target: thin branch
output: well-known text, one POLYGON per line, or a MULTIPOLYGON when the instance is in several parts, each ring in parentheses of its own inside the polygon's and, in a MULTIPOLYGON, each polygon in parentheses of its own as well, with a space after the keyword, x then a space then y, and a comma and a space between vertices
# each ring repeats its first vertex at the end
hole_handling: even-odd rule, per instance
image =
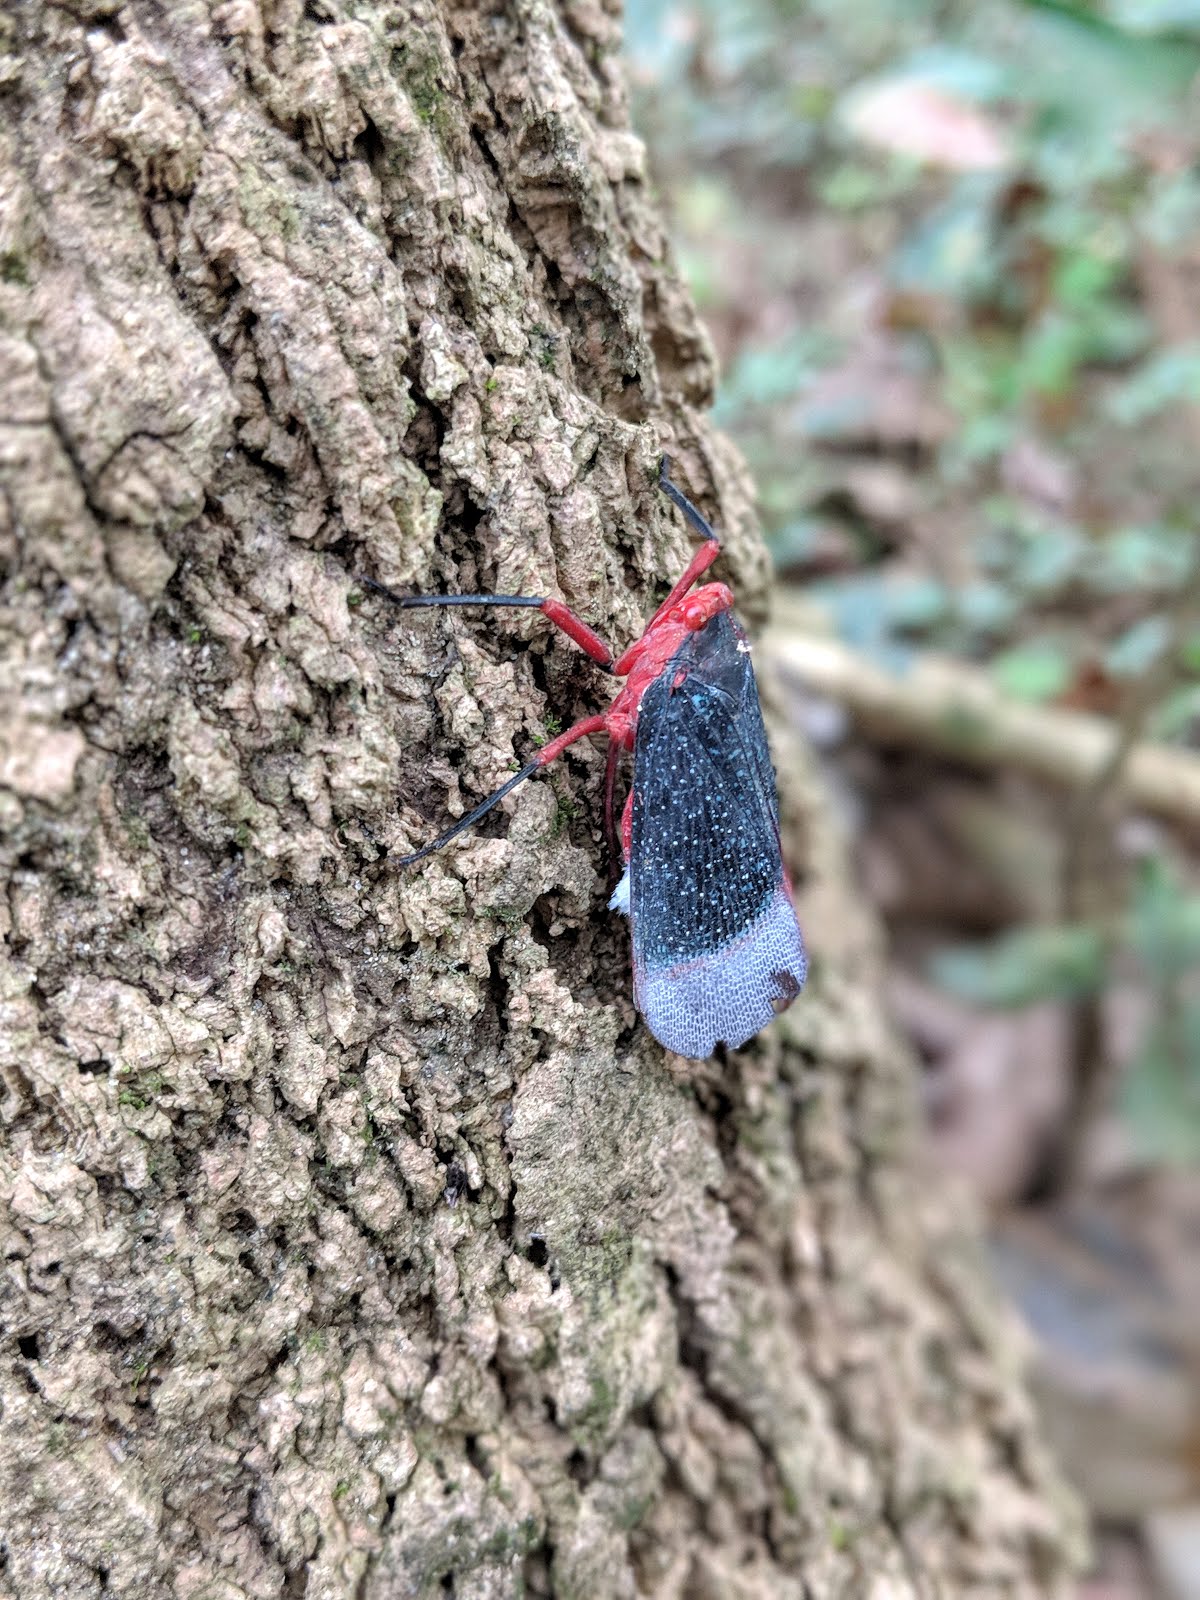
POLYGON ((764 641, 764 651, 783 674, 844 706, 869 737, 932 750, 983 768, 1015 768, 1059 786, 1088 793, 1120 771, 1123 803, 1194 830, 1200 828, 1200 756, 1137 738, 1144 719, 1128 725, 1090 714, 1017 702, 1004 695, 982 669, 942 656, 923 654, 906 667, 889 672, 860 653, 817 631, 829 625, 821 613, 784 593, 776 603, 775 620, 764 641))

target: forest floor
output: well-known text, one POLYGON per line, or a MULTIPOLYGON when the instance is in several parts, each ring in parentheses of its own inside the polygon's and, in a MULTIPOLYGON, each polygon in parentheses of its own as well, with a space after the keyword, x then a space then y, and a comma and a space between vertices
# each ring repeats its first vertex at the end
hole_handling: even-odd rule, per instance
POLYGON ((779 580, 773 635, 797 722, 821 752, 867 895, 890 932, 892 1008, 921 1067, 930 1161, 987 1213, 997 1273, 1029 1329, 1032 1367, 1049 1434, 1094 1516, 1094 1563, 1080 1600, 1200 1595, 1200 879, 1200 557, 1193 496, 1200 423, 1200 6, 1113 0, 1091 7, 995 0, 969 6, 630 0, 628 47, 638 120, 723 372, 717 415, 751 461, 779 580), (927 663, 985 695, 974 711, 995 727, 947 728, 953 709, 922 702, 927 663), (1058 771, 1080 727, 1111 752, 1082 776, 1058 771), (1146 751, 1171 763, 1165 808, 1130 778, 1146 751), (788 641, 815 636, 831 646, 821 673, 788 641), (1021 736, 1030 718, 1048 753, 1031 763, 1021 736))

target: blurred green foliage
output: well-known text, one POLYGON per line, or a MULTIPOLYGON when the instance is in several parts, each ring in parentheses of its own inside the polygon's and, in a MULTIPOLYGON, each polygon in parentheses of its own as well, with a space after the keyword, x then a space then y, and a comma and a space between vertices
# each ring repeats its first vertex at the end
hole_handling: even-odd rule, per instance
POLYGON ((930 965, 934 976, 947 990, 980 1006, 1022 1007, 1043 1001, 1099 994, 1119 972, 1126 982, 1138 979, 1153 999, 1140 1046, 1123 1079, 1123 1106, 1145 1149, 1162 1159, 1200 1162, 1200 996, 1194 980, 1200 960, 1200 897, 1188 890, 1162 861, 1152 858, 1144 864, 1113 948, 1108 950, 1098 928, 1086 924, 1021 928, 988 943, 950 947, 937 952, 930 965))
MULTIPOLYGON (((846 641, 899 669, 914 650, 934 647, 985 664, 1008 695, 1123 716, 1150 673, 1158 690, 1138 711, 1143 733, 1194 747, 1200 740, 1200 632, 1175 628, 1171 600, 1195 572, 1200 411, 1200 0, 627 0, 627 50, 638 118, 674 220, 678 253, 724 360, 716 416, 749 457, 776 566, 822 601, 846 641)), ((1130 875, 1115 942, 1084 926, 1017 928, 996 946, 947 950, 934 966, 942 984, 980 1003, 1011 1005, 1096 992, 1120 966, 1154 996, 1142 1054, 1126 1081, 1128 1115, 1155 1154, 1200 1159, 1200 896, 1152 849, 1130 875)))
MULTIPOLYGON (((1095 6, 988 0, 966 6, 906 0, 693 0, 631 0, 627 43, 636 81, 647 87, 638 109, 677 220, 681 254, 710 322, 733 325, 716 414, 747 450, 761 487, 767 532, 782 566, 803 571, 831 517, 864 543, 890 541, 839 506, 828 451, 906 442, 871 439, 872 382, 822 393, 820 379, 844 363, 853 340, 802 259, 807 221, 832 273, 876 273, 876 313, 899 362, 946 415, 930 440, 915 419, 909 448, 932 454, 923 478, 959 517, 958 535, 983 586, 930 603, 924 626, 909 617, 898 630, 987 657, 1004 635, 1028 636, 1030 603, 1052 609, 1079 583, 1140 598, 1150 610, 1194 559, 1194 476, 1176 415, 1172 452, 1145 447, 1145 429, 1200 398, 1200 338, 1179 342, 1145 304, 1145 255, 1196 246, 1200 217, 1195 81, 1200 65, 1200 5, 1123 0, 1095 6), (844 113, 881 85, 907 83, 939 91, 968 113, 986 114, 1010 151, 997 170, 953 171, 961 131, 948 122, 941 135, 949 171, 851 136, 844 113), (1055 516, 1016 489, 997 466, 1023 440, 1060 453, 1066 462, 1105 464, 1095 502, 1055 516), (750 288, 757 298, 794 295, 792 325, 758 330, 742 298, 750 288), (851 213, 833 248, 817 218, 851 213), (723 264, 756 257, 753 274, 723 264), (1149 499, 1156 517, 1131 516, 1149 499)), ((1060 668, 1030 675, 1027 692, 1050 697, 1092 646, 1090 624, 1047 643, 1060 668)), ((830 588, 862 583, 864 561, 844 562, 830 588)))

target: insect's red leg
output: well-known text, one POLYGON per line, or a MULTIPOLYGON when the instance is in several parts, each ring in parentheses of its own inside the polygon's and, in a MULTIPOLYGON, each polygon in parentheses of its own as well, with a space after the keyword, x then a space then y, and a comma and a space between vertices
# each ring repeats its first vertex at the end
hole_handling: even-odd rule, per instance
MULTIPOLYGON (((720 539, 700 513, 669 478, 669 457, 664 456, 661 464, 659 486, 679 508, 694 528, 703 535, 705 542, 693 555, 686 569, 652 617, 646 627, 647 634, 659 619, 669 610, 716 561, 721 551, 720 539)), ((613 669, 616 675, 625 675, 633 666, 641 650, 642 640, 638 640, 620 657, 613 669)))
POLYGON ((621 841, 624 858, 627 863, 631 854, 632 828, 633 791, 631 789, 628 795, 623 809, 621 827, 621 841))
POLYGON ((644 640, 667 610, 684 596, 694 583, 716 560, 721 552, 721 545, 714 540, 707 543, 696 552, 683 575, 646 625, 643 635, 631 645, 615 663, 612 669, 615 676, 624 676, 629 673, 642 650, 644 640))
POLYGON ((620 746, 615 738, 610 738, 606 764, 604 802, 604 819, 605 837, 608 853, 610 870, 615 870, 618 859, 618 854, 615 794, 617 770, 620 752, 620 746))
POLYGON ((579 739, 607 730, 607 714, 600 713, 583 719, 548 742, 539 752, 533 764, 535 768, 544 767, 554 760, 579 739))
POLYGON ((602 638, 564 604, 552 598, 540 601, 540 608, 544 615, 579 646, 597 664, 606 670, 612 671, 614 659, 612 651, 602 638))
POLYGON ((658 618, 687 593, 694 583, 715 563, 721 552, 721 544, 714 538, 709 540, 695 552, 684 573, 655 613, 647 627, 651 627, 658 618))
POLYGON ((478 806, 430 844, 395 861, 395 865, 401 867, 410 865, 439 850, 482 818, 519 784, 547 765, 577 740, 606 729, 606 717, 599 714, 584 719, 550 741, 539 751, 537 756, 478 806))
POLYGON ((612 670, 613 654, 606 642, 567 606, 554 598, 471 594, 465 595, 428 595, 402 596, 370 578, 361 576, 355 580, 404 609, 439 606, 487 606, 536 608, 586 652, 593 661, 606 670, 612 670))

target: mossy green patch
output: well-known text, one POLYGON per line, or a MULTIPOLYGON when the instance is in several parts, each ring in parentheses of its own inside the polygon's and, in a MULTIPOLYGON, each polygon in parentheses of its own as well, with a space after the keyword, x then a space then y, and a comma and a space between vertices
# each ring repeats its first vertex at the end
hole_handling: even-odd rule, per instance
POLYGON ((545 370, 552 370, 556 365, 559 341, 559 337, 544 325, 538 324, 533 329, 530 337, 534 353, 539 365, 545 370))
POLYGON ((424 55, 413 45, 405 44, 392 51, 392 65, 397 77, 401 80, 408 98, 418 118, 444 142, 451 129, 452 117, 445 88, 440 80, 441 63, 434 57, 424 55))
POLYGON ((261 240, 276 235, 286 240, 294 239, 300 231, 300 210, 294 199, 284 190, 275 186, 263 177, 260 170, 251 166, 245 166, 239 171, 238 186, 238 204, 247 225, 261 240))
POLYGON ((21 286, 28 286, 30 280, 28 267, 23 258, 13 251, 0 253, 0 281, 21 286))

